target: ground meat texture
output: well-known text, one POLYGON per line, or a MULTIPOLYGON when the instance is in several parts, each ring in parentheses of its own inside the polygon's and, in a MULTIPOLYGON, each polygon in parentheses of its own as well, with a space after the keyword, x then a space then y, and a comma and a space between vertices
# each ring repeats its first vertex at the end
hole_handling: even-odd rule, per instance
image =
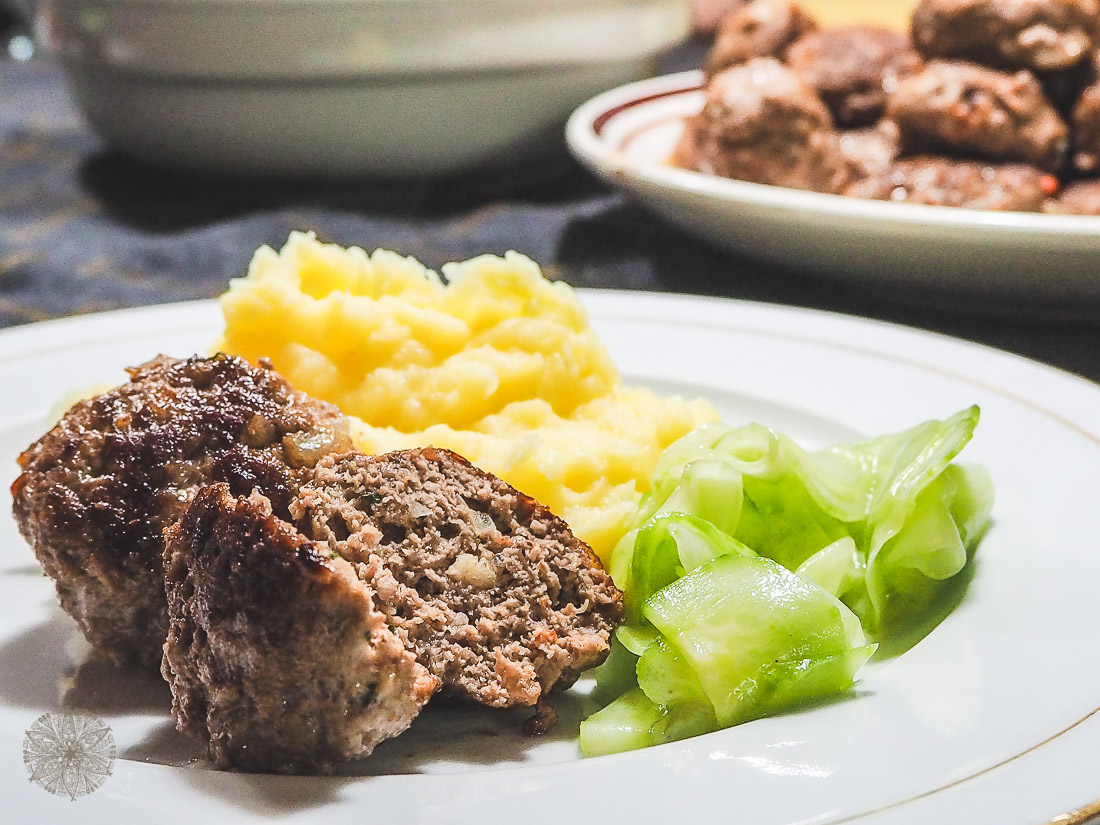
POLYGON ((901 81, 888 103, 887 116, 898 124, 907 153, 937 150, 995 160, 1024 161, 1055 172, 1063 167, 1069 140, 1068 127, 1048 100, 1036 78, 1028 71, 1009 74, 963 62, 949 61, 930 61, 920 73, 901 81))
POLYGON ((1076 181, 1066 186, 1058 196, 1050 200, 1044 207, 1044 211, 1056 214, 1066 214, 1100 216, 1100 180, 1094 179, 1085 179, 1076 181))
POLYGON ((850 172, 829 112, 814 90, 793 72, 771 58, 760 58, 717 74, 707 86, 704 104, 699 114, 687 120, 672 163, 693 170, 746 181, 835 193, 847 185, 850 172))
POLYGON ((887 172, 856 182, 845 193, 849 196, 901 202, 992 210, 1025 211, 1041 211, 1048 198, 1058 189, 1057 179, 1032 166, 1021 164, 994 164, 940 157, 911 157, 896 162, 887 172))
POLYGON ((727 68, 745 63, 757 57, 778 57, 787 46, 806 33, 817 28, 815 21, 793 3, 776 0, 753 0, 735 8, 723 17, 716 31, 713 45, 708 53, 704 66, 704 73, 708 78, 727 68))
POLYGON ((170 623, 162 670, 172 689, 174 715, 180 730, 205 743, 215 768, 285 773, 326 773, 345 760, 368 755, 379 742, 404 731, 439 685, 390 628, 350 564, 273 515, 269 501, 256 492, 247 498, 234 498, 225 483, 201 488, 183 516, 166 534, 164 569, 170 623))
POLYGON ((920 0, 911 18, 912 39, 917 49, 931 57, 960 58, 996 67, 1011 69, 1023 68, 1041 71, 1066 69, 1080 62, 1093 46, 1100 21, 1100 4, 1095 0, 920 0))
POLYGON ((227 481, 235 493, 246 494, 258 488, 282 511, 321 453, 347 446, 346 421, 336 408, 295 391, 270 369, 253 367, 240 358, 223 356, 178 360, 162 357, 130 370, 130 382, 72 407, 59 423, 19 457, 22 472, 13 485, 14 513, 21 530, 55 584, 62 607, 75 618, 88 640, 115 662, 136 661, 153 668, 159 668, 167 624, 162 565, 163 531, 181 515, 196 489, 213 481, 227 481))
POLYGON ((852 170, 853 180, 884 173, 890 169, 900 153, 900 137, 896 124, 888 120, 883 120, 871 127, 842 131, 839 136, 840 149, 852 170))
POLYGON ((566 687, 583 671, 601 662, 609 650, 609 635, 621 614, 621 595, 586 544, 575 538, 565 523, 535 501, 448 451, 426 447, 373 457, 355 454, 329 457, 318 464, 315 483, 304 486, 290 508, 303 531, 352 563, 394 630, 450 695, 495 707, 535 705, 550 689, 566 687))
POLYGON ((803 36, 786 49, 785 62, 815 89, 829 108, 837 125, 844 128, 867 126, 878 120, 884 112, 888 93, 896 89, 899 79, 915 73, 922 65, 922 59, 911 47, 906 35, 883 28, 868 26, 846 26, 813 31, 803 36))

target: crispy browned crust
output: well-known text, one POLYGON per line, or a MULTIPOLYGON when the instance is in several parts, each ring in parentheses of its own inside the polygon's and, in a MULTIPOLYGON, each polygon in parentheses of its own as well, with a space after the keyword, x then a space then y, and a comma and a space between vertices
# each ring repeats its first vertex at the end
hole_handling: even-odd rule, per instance
POLYGON ((173 710, 179 729, 206 743, 215 767, 282 773, 327 772, 344 760, 368 755, 379 742, 405 730, 438 685, 392 631, 350 565, 273 515, 268 501, 260 495, 236 499, 224 483, 201 489, 179 522, 167 531, 164 564, 170 622, 162 672, 173 688, 173 710))
POLYGON ((782 0, 751 0, 735 7, 721 19, 716 31, 714 43, 707 55, 703 72, 708 79, 728 68, 746 63, 758 57, 780 57, 786 47, 802 36, 818 29, 817 23, 796 4, 782 0))
POLYGON ((1046 96, 1034 74, 1024 70, 1011 74, 961 61, 931 60, 921 71, 902 80, 888 102, 886 115, 898 124, 907 155, 940 151, 986 159, 1029 163, 1057 173, 1063 168, 1069 145, 1069 129, 1046 96))
POLYGON ((916 47, 930 57, 960 58, 1007 69, 1025 68, 1038 71, 1059 70, 1074 66, 1084 59, 1094 46, 1100 17, 1100 5, 1094 0, 921 0, 913 11, 911 22, 912 38, 916 47))
POLYGON ((533 499, 446 449, 424 448, 373 456, 350 454, 328 457, 317 464, 315 481, 304 486, 290 508, 301 529, 354 564, 359 577, 369 586, 392 627, 451 695, 492 706, 533 705, 549 690, 570 685, 582 671, 598 664, 608 654, 609 634, 621 616, 622 597, 588 545, 576 538, 566 523, 533 499))
POLYGON ((282 511, 320 453, 347 445, 346 421, 336 408, 295 391, 271 369, 253 367, 241 358, 219 355, 212 358, 171 359, 162 356, 131 370, 129 383, 72 407, 58 424, 19 457, 22 473, 12 486, 14 515, 22 532, 56 585, 62 607, 75 618, 89 641, 116 662, 135 661, 158 668, 167 625, 161 563, 164 530, 178 518, 199 485, 224 480, 240 495, 259 489, 282 511))

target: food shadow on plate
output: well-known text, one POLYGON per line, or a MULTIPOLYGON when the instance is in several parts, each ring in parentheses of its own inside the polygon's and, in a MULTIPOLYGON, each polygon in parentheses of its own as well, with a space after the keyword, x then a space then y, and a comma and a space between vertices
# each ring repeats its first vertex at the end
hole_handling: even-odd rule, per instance
POLYGON ((343 775, 366 776, 429 773, 455 773, 488 768, 514 767, 535 762, 542 764, 571 760, 578 757, 576 742, 582 718, 598 708, 583 692, 573 690, 553 694, 550 702, 559 720, 548 732, 536 737, 524 733, 524 725, 534 712, 533 708, 496 709, 435 697, 404 734, 381 743, 369 758, 351 762, 338 772, 343 775))
POLYGON ((68 652, 74 645, 85 644, 72 618, 57 610, 51 618, 27 629, 20 634, 8 637, 0 646, 0 703, 13 706, 49 710, 62 710, 65 692, 64 680, 70 677, 73 669, 72 659, 68 652))
POLYGON ((895 658, 905 653, 930 634, 964 601, 981 564, 980 555, 976 555, 961 571, 947 582, 929 609, 919 615, 921 620, 910 625, 891 629, 888 635, 880 641, 878 648, 871 661, 879 662, 895 658))
MULTIPOLYGON (((558 759, 539 759, 540 764, 576 757, 575 742, 581 716, 589 710, 587 697, 571 693, 556 694, 552 702, 560 721, 550 733, 536 740, 524 735, 522 728, 533 709, 527 708, 503 711, 438 700, 431 702, 406 733, 379 746, 371 757, 348 763, 333 776, 292 776, 214 771, 207 760, 193 757, 197 747, 177 734, 169 720, 156 727, 142 741, 119 753, 124 758, 179 767, 177 778, 239 810, 271 818, 316 810, 337 802, 348 787, 386 775, 429 773, 460 773, 526 763, 531 749, 548 743, 562 746, 558 759)), ((449 801, 441 798, 433 803, 445 809, 449 801)))
MULTIPOLYGON (((319 812, 326 805, 340 803, 342 792, 346 787, 363 780, 355 777, 279 775, 212 771, 200 769, 208 763, 203 760, 193 765, 195 769, 181 768, 174 777, 192 787, 200 796, 216 798, 227 806, 259 817, 275 819, 303 812, 319 812)), ((364 818, 370 818, 371 812, 364 812, 364 818)))
POLYGON ((72 619, 58 610, 50 619, 6 640, 0 649, 0 691, 0 703, 47 710, 65 710, 111 716, 171 712, 171 694, 167 683, 159 673, 134 667, 118 667, 87 645, 72 619), (18 678, 8 678, 8 674, 19 674, 18 678))

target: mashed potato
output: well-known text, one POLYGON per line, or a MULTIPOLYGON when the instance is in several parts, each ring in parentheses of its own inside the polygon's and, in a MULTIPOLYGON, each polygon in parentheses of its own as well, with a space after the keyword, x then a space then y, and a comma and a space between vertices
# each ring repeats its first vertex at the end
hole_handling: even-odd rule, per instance
POLYGON ((584 309, 570 286, 545 280, 536 264, 521 255, 485 256, 443 267, 447 283, 412 259, 381 250, 369 255, 362 250, 321 244, 310 235, 294 233, 280 252, 264 247, 257 251, 246 278, 233 281, 221 302, 227 325, 220 349, 254 360, 269 356, 277 370, 300 389, 336 404, 352 418, 352 434, 360 450, 374 452, 429 444, 452 449, 550 507, 603 556, 611 549, 637 505, 659 453, 671 442, 717 414, 707 402, 659 397, 645 388, 625 388, 607 350, 589 326, 584 309))

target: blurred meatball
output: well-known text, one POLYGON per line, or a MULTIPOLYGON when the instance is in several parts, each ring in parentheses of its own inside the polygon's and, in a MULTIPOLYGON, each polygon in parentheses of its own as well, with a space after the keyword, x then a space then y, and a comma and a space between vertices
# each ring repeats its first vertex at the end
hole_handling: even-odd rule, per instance
POLYGON ((887 115, 898 123, 906 152, 944 149, 953 154, 967 154, 987 159, 1025 161, 1053 171, 1062 168, 1068 147, 1068 128, 1047 98, 1035 77, 1026 71, 1009 74, 958 61, 930 61, 923 71, 900 82, 887 107, 887 115))
POLYGON ((673 162, 689 169, 747 181, 833 193, 841 192, 851 176, 828 110, 814 90, 793 72, 771 58, 759 58, 716 75, 708 85, 703 110, 688 121, 673 162))
POLYGON ((839 134, 839 144, 842 153, 852 171, 853 179, 857 179, 881 174, 887 171, 898 157, 900 148, 900 138, 896 124, 888 120, 883 120, 871 127, 844 131, 839 134))
POLYGON ((1042 70, 1065 69, 1080 62, 1093 46, 1100 18, 1100 2, 1096 0, 921 0, 913 12, 911 27, 914 46, 928 57, 960 58, 997 67, 1042 70))
POLYGON ((1100 52, 1094 52, 1089 59, 1089 83, 1077 99, 1070 116, 1073 136, 1073 166, 1077 171, 1087 174, 1100 169, 1100 52))
POLYGON ((778 57, 788 45, 806 33, 817 28, 816 22, 794 4, 780 0, 753 0, 734 9, 719 22, 714 43, 704 64, 704 73, 708 78, 727 68, 745 63, 757 57, 778 57))
POLYGON ((1057 190, 1057 179, 1028 164, 992 164, 943 157, 917 156, 897 161, 886 173, 870 177, 855 183, 844 192, 849 196, 901 202, 992 210, 1040 211, 1049 197, 1057 190))
POLYGON ((888 93, 896 89, 899 79, 915 73, 922 65, 922 59, 911 47, 905 35, 884 28, 867 26, 848 26, 813 31, 796 40, 786 51, 785 59, 788 66, 799 73, 819 94, 831 111, 838 127, 856 127, 872 124, 881 116, 885 108, 888 93))
POLYGON ((1087 179, 1077 181, 1069 185, 1055 198, 1049 201, 1045 206, 1044 211, 1059 214, 1068 214, 1100 216, 1100 179, 1087 179))

